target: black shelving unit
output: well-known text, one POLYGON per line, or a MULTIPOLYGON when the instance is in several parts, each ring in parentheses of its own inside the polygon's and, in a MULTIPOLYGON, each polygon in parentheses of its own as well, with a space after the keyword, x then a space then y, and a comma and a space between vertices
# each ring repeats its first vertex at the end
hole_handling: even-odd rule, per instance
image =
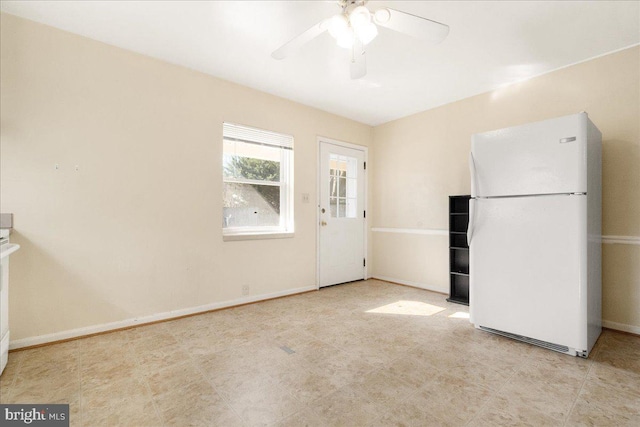
POLYGON ((469 250, 466 233, 469 221, 469 195, 461 195, 457 196, 449 196, 449 241, 450 263, 450 294, 447 301, 466 305, 469 305, 469 250))

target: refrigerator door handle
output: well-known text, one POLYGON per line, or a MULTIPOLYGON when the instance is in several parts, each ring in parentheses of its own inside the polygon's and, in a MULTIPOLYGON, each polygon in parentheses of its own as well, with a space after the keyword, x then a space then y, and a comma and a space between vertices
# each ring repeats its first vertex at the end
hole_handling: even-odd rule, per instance
POLYGON ((475 160, 474 162, 473 152, 470 151, 469 156, 469 165, 471 177, 471 197, 476 197, 477 193, 476 171, 475 160))
POLYGON ((467 244, 470 246, 473 234, 473 230, 475 221, 475 200, 470 198, 469 203, 469 222, 467 232, 467 244))

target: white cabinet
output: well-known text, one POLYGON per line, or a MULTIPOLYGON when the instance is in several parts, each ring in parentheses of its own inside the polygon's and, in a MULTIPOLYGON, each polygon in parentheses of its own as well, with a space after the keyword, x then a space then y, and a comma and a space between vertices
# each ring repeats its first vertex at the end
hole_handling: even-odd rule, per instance
POLYGON ((7 230, 2 230, 3 234, 0 237, 0 375, 7 364, 10 334, 9 331, 9 315, 8 311, 9 291, 9 259, 11 254, 19 249, 19 245, 9 243, 7 230))

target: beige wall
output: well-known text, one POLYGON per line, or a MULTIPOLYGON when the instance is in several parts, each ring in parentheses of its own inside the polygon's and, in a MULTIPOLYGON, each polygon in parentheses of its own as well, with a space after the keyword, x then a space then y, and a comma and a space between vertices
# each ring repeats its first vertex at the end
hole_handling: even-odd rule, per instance
MULTIPOLYGON (((241 298, 243 285, 250 285, 252 295, 272 294, 316 285, 316 177, 317 135, 373 147, 369 152, 371 223, 373 227, 447 230, 447 195, 469 193, 467 158, 471 134, 585 110, 604 133, 604 235, 640 236, 639 158, 640 53, 638 47, 569 68, 491 93, 484 94, 373 128, 241 86, 2 13, 0 66, 1 102, 0 211, 15 213, 15 231, 11 238, 23 247, 11 260, 11 333, 15 340, 241 298), (295 136, 295 237, 290 239, 231 242, 222 242, 221 132, 224 120, 291 134, 295 136), (302 204, 301 193, 310 193, 312 203, 302 204)), ((376 275, 448 292, 447 236, 373 232, 369 237, 369 264, 376 275)), ((623 324, 640 326, 640 246, 604 245, 604 318, 623 324)))
MULTIPOLYGON (((471 134, 585 111, 603 133, 603 235, 640 237, 640 47, 635 47, 547 74, 525 82, 463 100, 388 123, 374 128, 374 147, 378 160, 370 182, 375 191, 373 228, 427 229, 446 230, 448 226, 448 194, 469 194, 470 182, 467 162, 471 134)), ((420 285, 448 293, 448 240, 446 236, 373 232, 374 276, 420 285)), ((631 325, 637 333, 640 327, 640 245, 603 244, 603 316, 610 326, 631 325)))
POLYGON ((12 340, 242 298, 242 285, 250 285, 252 295, 271 294, 316 284, 316 172, 318 135, 369 146, 373 132, 369 126, 202 74, 2 13, 1 22, 1 211, 15 213, 15 231, 11 239, 23 247, 11 260, 11 326, 12 340), (295 136, 295 237, 290 239, 222 242, 221 134, 223 120, 286 133, 295 136), (311 203, 302 203, 302 193, 310 193, 311 203))

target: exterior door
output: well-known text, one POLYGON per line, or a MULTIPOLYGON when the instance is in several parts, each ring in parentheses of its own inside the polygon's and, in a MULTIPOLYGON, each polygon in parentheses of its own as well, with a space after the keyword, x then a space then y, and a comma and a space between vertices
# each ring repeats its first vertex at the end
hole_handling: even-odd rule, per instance
POLYGON ((320 183, 319 218, 319 286, 321 287, 363 279, 365 274, 365 244, 364 240, 365 190, 365 151, 347 147, 328 142, 320 141, 320 164, 319 179, 320 183))

